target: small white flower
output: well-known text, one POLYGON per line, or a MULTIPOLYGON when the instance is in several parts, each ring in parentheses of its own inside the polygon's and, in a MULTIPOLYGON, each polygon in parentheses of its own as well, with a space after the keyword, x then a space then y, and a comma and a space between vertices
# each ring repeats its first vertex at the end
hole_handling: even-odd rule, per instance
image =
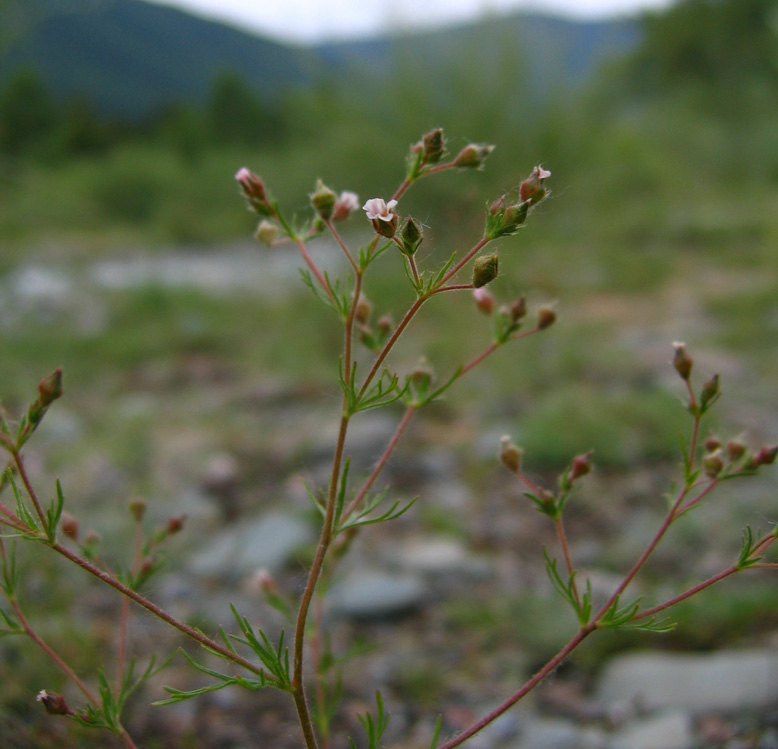
POLYGON ((47 700, 49 696, 47 691, 45 689, 41 690, 40 690, 36 697, 36 701, 41 702, 47 700))
POLYGON ((363 209, 366 213, 368 219, 373 220, 377 219, 389 223, 395 218, 394 208, 397 204, 397 200, 391 200, 387 203, 381 198, 374 198, 369 200, 364 204, 363 209))
POLYGON ((546 179, 551 176, 551 172, 543 168, 543 167, 539 165, 534 168, 535 176, 540 180, 546 179))

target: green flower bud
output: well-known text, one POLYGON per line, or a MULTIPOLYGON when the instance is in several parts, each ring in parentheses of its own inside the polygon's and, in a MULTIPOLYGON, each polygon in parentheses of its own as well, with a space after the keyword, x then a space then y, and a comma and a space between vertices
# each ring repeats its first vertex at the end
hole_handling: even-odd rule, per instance
POLYGON ((439 161, 445 152, 445 140, 442 128, 438 128, 424 135, 422 141, 424 160, 428 163, 435 163, 439 161))
POLYGON ((498 254, 494 253, 476 258, 473 268, 473 287, 478 288, 485 286, 496 278, 498 274, 499 262, 498 254))
POLYGON ((336 197, 335 193, 318 179, 315 192, 311 194, 310 199, 312 205, 320 217, 325 221, 329 220, 332 216, 336 201, 336 197))
POLYGON ((423 240, 423 232, 421 224, 412 217, 408 217, 401 226, 400 231, 400 247, 402 252, 409 256, 413 256, 423 240))

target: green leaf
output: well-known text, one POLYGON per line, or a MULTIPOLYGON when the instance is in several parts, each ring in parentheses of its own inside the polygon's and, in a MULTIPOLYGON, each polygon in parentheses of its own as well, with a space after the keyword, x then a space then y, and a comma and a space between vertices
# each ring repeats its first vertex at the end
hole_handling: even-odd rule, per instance
POLYGON ((56 497, 52 500, 49 508, 46 514, 46 531, 48 539, 52 544, 56 541, 56 530, 63 510, 64 502, 64 497, 60 482, 57 478, 56 485, 56 497))
POLYGON ((442 724, 442 717, 443 716, 439 715, 436 721, 434 733, 430 745, 430 749, 435 749, 437 744, 442 724))
POLYGON ((17 574, 15 550, 17 549, 15 542, 10 545, 10 549, 8 553, 2 555, 2 591, 9 600, 14 597, 18 578, 17 574))
POLYGON ((35 534, 34 537, 41 533, 41 529, 36 518, 28 509, 11 471, 7 468, 6 472, 7 480, 11 488, 15 498, 16 503, 17 515, 30 530, 35 534))
POLYGON ((738 570, 745 569, 757 563, 762 558, 752 556, 755 546, 753 534, 750 526, 746 526, 743 532, 741 547, 736 565, 738 570))
POLYGON ((341 526, 336 528, 336 533, 339 533, 350 528, 353 528, 386 522, 399 518, 413 506, 419 498, 418 496, 409 501, 405 506, 400 507, 400 500, 396 500, 389 509, 380 515, 373 517, 368 517, 381 503, 389 490, 385 490, 371 499, 366 501, 362 509, 353 520, 348 520, 341 526))

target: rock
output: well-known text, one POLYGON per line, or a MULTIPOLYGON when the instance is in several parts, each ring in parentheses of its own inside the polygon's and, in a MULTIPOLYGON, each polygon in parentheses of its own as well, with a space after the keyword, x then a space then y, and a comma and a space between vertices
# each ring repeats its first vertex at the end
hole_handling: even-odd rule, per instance
POLYGON ((611 738, 610 749, 690 749, 695 745, 693 731, 692 720, 689 714, 683 711, 672 710, 636 722, 624 728, 611 738))
POLYGON ((465 577, 473 579, 482 579, 490 574, 491 566, 487 560, 470 553, 462 543, 450 538, 428 538, 414 540, 400 545, 392 545, 385 554, 386 561, 412 573, 433 576, 448 576, 465 577))
POLYGON ((291 560, 297 551, 313 539, 312 530, 308 524, 297 518, 278 512, 269 512, 257 518, 244 521, 237 525, 226 527, 192 556, 187 567, 194 573, 204 577, 235 581, 259 568, 266 568, 272 571, 278 570, 291 560))
POLYGON ((406 574, 392 574, 377 570, 361 570, 349 574, 334 586, 329 595, 329 604, 333 613, 359 619, 384 619, 402 615, 421 606, 427 595, 426 589, 418 577, 406 574))
POLYGON ((519 743, 510 745, 516 749, 602 749, 606 746, 603 734, 597 731, 587 732, 582 731, 574 722, 562 719, 540 718, 532 718, 526 722, 521 733, 521 739, 519 743))
POLYGON ((625 702, 637 702, 643 709, 652 710, 674 707, 697 711, 732 710, 762 706, 778 700, 778 653, 771 649, 757 650, 727 651, 706 655, 679 654, 635 653, 614 658, 605 668, 600 680, 597 696, 599 700, 612 706, 625 702))

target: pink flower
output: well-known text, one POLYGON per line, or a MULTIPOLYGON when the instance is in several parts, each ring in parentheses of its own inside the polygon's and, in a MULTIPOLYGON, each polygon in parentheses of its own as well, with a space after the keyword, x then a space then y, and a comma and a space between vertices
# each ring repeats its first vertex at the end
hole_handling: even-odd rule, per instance
POLYGON ((393 210, 397 204, 397 200, 391 200, 387 203, 381 198, 374 198, 369 200, 364 204, 363 209, 366 213, 368 219, 372 221, 379 220, 389 223, 396 219, 396 215, 393 210))
POLYGON ((351 213, 359 208, 359 199, 356 193, 348 191, 342 191, 335 202, 332 218, 333 221, 337 221, 344 220, 349 217, 351 213))

